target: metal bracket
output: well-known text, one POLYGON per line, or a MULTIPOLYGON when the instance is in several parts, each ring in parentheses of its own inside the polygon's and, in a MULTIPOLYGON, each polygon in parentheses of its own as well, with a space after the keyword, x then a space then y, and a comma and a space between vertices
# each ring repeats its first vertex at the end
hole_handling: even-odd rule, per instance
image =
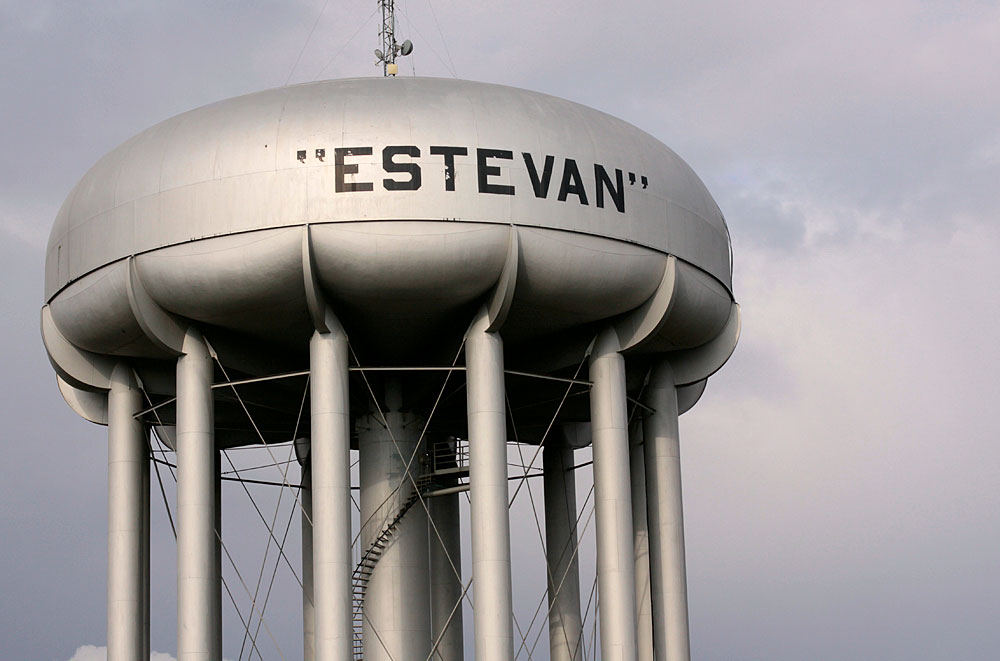
POLYGON ((487 331, 492 332, 498 331, 504 323, 509 313, 515 290, 520 262, 520 242, 517 227, 511 224, 509 239, 508 250, 503 269, 487 305, 487 310, 490 322, 487 331))
POLYGON ((684 414, 693 407, 701 398, 707 386, 707 379, 688 385, 677 387, 676 391, 678 411, 678 415, 684 414))
POLYGON ((64 382, 78 390, 103 391, 110 389, 110 381, 116 362, 103 356, 78 348, 65 337, 55 324, 49 305, 45 304, 41 310, 41 334, 49 359, 57 374, 64 382))
POLYGON ((676 258, 670 254, 667 259, 661 281, 653 295, 638 308, 622 317, 615 325, 622 351, 639 347, 645 342, 656 336, 666 323, 676 299, 675 294, 677 281, 676 272, 676 258))
POLYGON ((58 388, 64 399, 71 409, 81 417, 95 424, 108 425, 108 398, 106 393, 84 390, 74 387, 57 374, 56 376, 58 388))
POLYGON ((128 265, 127 293, 132 313, 145 336, 161 349, 176 356, 183 353, 182 347, 187 325, 177 317, 161 308, 146 291, 138 274, 134 256, 130 257, 128 265))
POLYGON ((729 317, 724 327, 715 338, 707 343, 695 348, 670 353, 668 358, 674 373, 675 383, 679 386, 685 386, 705 380, 721 368, 733 353, 737 344, 741 330, 741 307, 735 302, 731 305, 729 317))
POLYGON ((303 232, 302 247, 302 267, 305 296, 309 313, 314 326, 315 330, 321 333, 328 333, 335 329, 329 324, 331 311, 324 296, 315 271, 315 258, 313 253, 310 226, 306 225, 303 232))

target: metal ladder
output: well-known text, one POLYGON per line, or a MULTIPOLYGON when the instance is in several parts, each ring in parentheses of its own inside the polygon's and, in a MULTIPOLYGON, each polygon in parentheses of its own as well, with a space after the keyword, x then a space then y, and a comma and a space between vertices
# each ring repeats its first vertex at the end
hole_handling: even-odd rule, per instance
POLYGON ((401 520, 410 509, 420 500, 421 494, 431 491, 442 477, 449 479, 468 475, 468 441, 455 440, 451 442, 435 443, 426 454, 422 463, 426 472, 416 478, 416 487, 402 504, 392 519, 383 529, 362 555, 352 575, 353 657, 355 661, 363 661, 363 635, 364 601, 368 585, 375 567, 395 533, 401 520))
MULTIPOLYGON (((401 520, 419 499, 419 491, 415 489, 402 505, 393 518, 383 529, 362 555, 352 575, 353 596, 352 601, 353 635, 353 658, 357 661, 363 660, 363 619, 364 599, 371 576, 378 561, 381 557, 394 534, 401 520)), ((426 478, 418 478, 417 484, 421 491, 426 488, 426 478)))

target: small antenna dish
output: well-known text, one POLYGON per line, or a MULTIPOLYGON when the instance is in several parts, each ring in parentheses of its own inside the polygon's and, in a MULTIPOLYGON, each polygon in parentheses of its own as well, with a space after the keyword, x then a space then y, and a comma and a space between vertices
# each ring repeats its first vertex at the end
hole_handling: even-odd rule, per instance
POLYGON ((402 44, 400 50, 400 54, 403 56, 409 55, 413 50, 413 45, 411 41, 407 39, 402 44))
POLYGON ((379 49, 375 49, 374 53, 375 55, 380 61, 384 59, 384 55, 382 51, 379 49))

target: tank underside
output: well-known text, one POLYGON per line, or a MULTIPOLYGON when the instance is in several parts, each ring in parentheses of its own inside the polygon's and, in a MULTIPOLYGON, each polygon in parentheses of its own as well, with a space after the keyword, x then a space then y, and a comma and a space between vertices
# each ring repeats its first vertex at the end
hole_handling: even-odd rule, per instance
MULTIPOLYGON (((638 389, 645 375, 643 357, 690 351, 714 341, 730 323, 734 305, 726 287, 700 269, 655 250, 617 240, 551 229, 464 222, 411 220, 320 224, 245 232, 169 246, 114 262, 71 282, 51 299, 46 312, 55 331, 77 349, 112 361, 126 357, 143 380, 146 392, 165 400, 173 396, 176 351, 152 329, 160 315, 179 327, 198 326, 219 356, 216 382, 304 371, 308 366, 308 343, 315 326, 309 307, 312 286, 339 317, 349 335, 355 367, 461 367, 461 344, 470 319, 482 305, 490 306, 504 341, 508 370, 583 378, 578 370, 598 329, 616 321, 626 324, 655 304, 668 282, 671 302, 654 328, 631 351, 630 378, 638 389)), ((247 405, 267 439, 286 440, 296 427, 308 432, 308 419, 299 419, 305 377, 241 384, 238 399, 230 388, 216 389, 220 440, 229 445, 260 442, 242 406, 247 405)), ((548 401, 561 399, 567 383, 512 375, 511 406, 520 411, 519 432, 530 443, 533 424, 543 429, 553 413, 548 401)), ((407 409, 430 407, 440 387, 442 372, 409 371, 397 373, 406 383, 407 409)), ((461 396, 444 401, 437 417, 453 433, 461 430, 465 416, 461 396)), ((589 419, 585 397, 569 397, 561 415, 564 421, 589 419)), ((367 407, 367 385, 380 383, 381 372, 356 372, 359 410, 367 407)), ((173 425, 173 406, 157 408, 151 424, 173 425)), ((460 389, 463 378, 451 380, 460 389)))

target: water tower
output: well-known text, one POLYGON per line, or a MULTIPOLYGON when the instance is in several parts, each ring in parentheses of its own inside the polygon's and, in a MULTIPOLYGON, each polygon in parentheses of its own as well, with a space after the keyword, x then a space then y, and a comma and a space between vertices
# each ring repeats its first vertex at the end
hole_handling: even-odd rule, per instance
POLYGON ((688 658, 687 612, 677 424, 736 346, 741 316, 732 295, 730 242, 723 216, 699 178, 676 154, 645 132, 606 114, 552 96, 494 85, 443 79, 363 78, 288 86, 215 103, 171 118, 135 136, 99 160, 68 196, 55 221, 47 249, 42 334, 65 401, 85 419, 109 426, 108 658, 148 659, 150 426, 175 450, 177 477, 178 659, 221 659, 220 449, 297 440, 303 467, 303 579, 307 659, 459 659, 463 652, 460 600, 472 594, 475 659, 513 659, 509 494, 506 446, 512 441, 535 446, 543 465, 551 659, 580 659, 580 591, 577 579, 573 451, 592 444, 602 659, 688 658), (471 577, 459 572, 457 497, 465 490, 471 504, 471 577), (351 453, 360 460, 360 527, 351 530, 351 453), (305 409, 291 378, 309 379, 305 409), (560 401, 556 416, 538 402, 560 401))

